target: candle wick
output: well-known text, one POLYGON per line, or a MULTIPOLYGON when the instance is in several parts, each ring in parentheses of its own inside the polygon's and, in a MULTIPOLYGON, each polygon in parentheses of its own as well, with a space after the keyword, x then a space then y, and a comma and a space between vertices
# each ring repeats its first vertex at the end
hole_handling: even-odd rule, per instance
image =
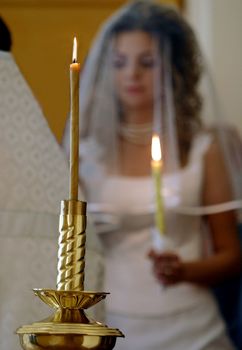
POLYGON ((77 61, 75 57, 72 62, 73 63, 77 63, 77 61))

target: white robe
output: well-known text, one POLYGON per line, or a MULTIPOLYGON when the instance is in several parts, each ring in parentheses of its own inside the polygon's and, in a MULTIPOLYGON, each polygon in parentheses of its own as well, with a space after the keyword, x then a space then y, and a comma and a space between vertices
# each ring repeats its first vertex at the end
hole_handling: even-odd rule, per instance
MULTIPOLYGON (((55 288, 57 273, 58 227, 60 200, 68 198, 68 166, 64 155, 50 130, 39 105, 18 68, 11 54, 0 51, 0 301, 0 349, 16 350, 20 348, 18 337, 14 333, 19 326, 41 320, 53 312, 33 295, 32 288, 55 288)), ((100 246, 93 229, 87 228, 86 277, 85 289, 102 291, 103 261, 100 246)), ((95 306, 91 315, 100 319, 102 310, 95 306)))

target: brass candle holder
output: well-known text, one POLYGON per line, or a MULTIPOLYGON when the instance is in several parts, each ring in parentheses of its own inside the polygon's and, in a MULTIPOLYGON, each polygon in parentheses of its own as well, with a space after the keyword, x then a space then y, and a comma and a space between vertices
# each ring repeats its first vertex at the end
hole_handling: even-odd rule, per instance
POLYGON ((54 309, 54 313, 46 319, 29 325, 22 326, 17 330, 22 348, 26 350, 109 350, 113 349, 115 345, 117 337, 123 337, 123 335, 118 329, 110 328, 103 324, 89 319, 84 310, 96 304, 100 301, 105 298, 108 293, 102 292, 84 291, 85 249, 85 244, 86 236, 85 232, 86 226, 86 203, 80 201, 66 200, 61 202, 61 209, 59 223, 59 228, 60 234, 59 238, 58 263, 57 290, 45 289, 34 289, 34 292, 41 300, 54 309))
POLYGON ((77 61, 77 43, 75 37, 73 48, 73 60, 70 66, 71 106, 70 153, 70 200, 62 200, 61 205, 59 224, 59 240, 58 261, 57 290, 47 289, 34 289, 34 293, 44 302, 55 310, 53 314, 45 320, 21 327, 17 330, 23 350, 110 350, 114 348, 117 337, 123 337, 123 334, 117 329, 109 328, 104 324, 89 319, 84 311, 106 297, 107 293, 102 292, 84 291, 85 250, 86 232, 86 202, 78 201, 78 178, 79 156, 79 81, 80 65, 77 61))

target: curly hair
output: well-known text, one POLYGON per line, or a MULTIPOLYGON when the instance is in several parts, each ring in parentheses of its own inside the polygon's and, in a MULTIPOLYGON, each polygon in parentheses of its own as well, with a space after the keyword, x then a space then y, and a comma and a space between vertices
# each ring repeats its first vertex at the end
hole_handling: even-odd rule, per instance
POLYGON ((172 72, 172 79, 174 91, 174 96, 180 155, 182 163, 187 160, 188 155, 194 135, 201 129, 201 125, 200 112, 202 104, 201 98, 198 92, 198 85, 202 71, 202 63, 200 51, 193 31, 180 14, 170 7, 161 5, 151 1, 136 0, 128 7, 114 24, 112 30, 112 35, 116 35, 124 31, 141 30, 156 37, 158 40, 160 48, 164 47, 164 41, 169 43, 172 72))

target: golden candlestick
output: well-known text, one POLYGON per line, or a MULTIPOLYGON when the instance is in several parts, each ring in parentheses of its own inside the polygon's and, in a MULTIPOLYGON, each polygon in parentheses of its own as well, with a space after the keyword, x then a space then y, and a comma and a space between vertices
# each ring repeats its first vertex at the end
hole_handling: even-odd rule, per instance
POLYGON ((79 136, 79 78, 80 66, 74 61, 71 66, 71 136, 70 159, 70 200, 65 200, 61 202, 61 208, 59 222, 59 238, 58 261, 57 268, 58 272, 57 279, 57 290, 47 289, 34 289, 34 292, 41 300, 54 309, 54 314, 49 317, 45 320, 21 327, 17 330, 22 348, 27 350, 110 350, 114 348, 117 337, 123 337, 123 335, 118 329, 110 328, 103 324, 89 319, 84 310, 94 305, 106 297, 108 293, 102 292, 84 291, 85 252, 86 230, 86 202, 78 201, 78 192, 79 136))

